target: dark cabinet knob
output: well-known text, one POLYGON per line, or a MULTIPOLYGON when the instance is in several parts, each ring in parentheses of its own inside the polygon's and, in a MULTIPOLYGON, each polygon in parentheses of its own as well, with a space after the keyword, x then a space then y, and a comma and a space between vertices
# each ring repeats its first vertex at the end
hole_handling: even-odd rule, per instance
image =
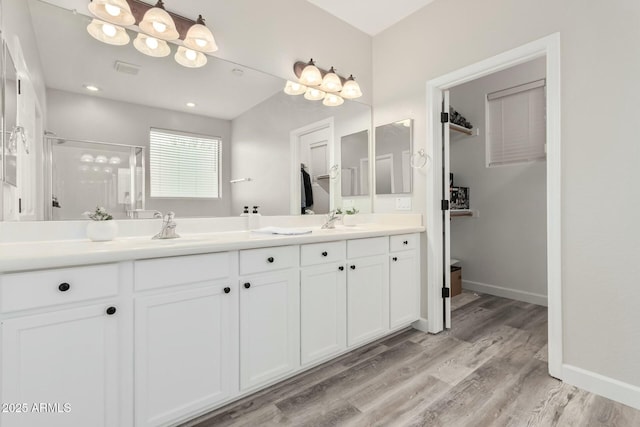
POLYGON ((68 291, 70 288, 70 284, 68 283, 61 283, 58 287, 59 291, 64 292, 68 291))
POLYGON ((397 261, 399 259, 397 257, 393 257, 392 259, 393 261, 397 261))
POLYGON ((224 293, 226 293, 226 294, 230 293, 231 290, 230 287, 225 287, 224 289, 224 293))
POLYGON ((324 257, 327 257, 328 256, 328 252, 324 251, 324 253, 323 251, 321 255, 324 257))
POLYGON ((350 268, 350 269, 355 270, 356 268, 356 266, 355 265, 351 265, 350 268))
POLYGON ((247 289, 249 289, 251 286, 251 284, 247 282, 248 283, 244 283, 244 287, 247 289))
POLYGON ((404 240, 406 241, 403 241, 403 245, 408 245, 408 241, 404 240))
POLYGON ((341 271, 344 271, 344 266, 340 266, 337 268, 341 271))
POLYGON ((273 257, 270 257, 266 260, 270 263, 273 263, 274 262, 274 258, 273 257))
POLYGON ((106 309, 106 314, 109 315, 113 315, 115 314, 117 310, 116 307, 111 306, 106 309))

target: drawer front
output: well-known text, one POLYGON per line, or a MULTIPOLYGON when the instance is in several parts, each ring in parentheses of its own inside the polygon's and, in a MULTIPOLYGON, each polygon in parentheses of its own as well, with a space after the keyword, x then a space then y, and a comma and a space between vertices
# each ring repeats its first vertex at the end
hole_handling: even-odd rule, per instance
POLYGON ((338 242, 332 242, 312 244, 302 245, 301 248, 301 266, 307 266, 328 263, 343 261, 346 257, 346 245, 344 241, 340 241, 338 242))
POLYGON ((8 312, 52 306, 118 295, 118 268, 117 264, 100 265, 9 274, 1 275, 0 280, 0 311, 8 312))
POLYGON ((247 250, 240 251, 240 274, 245 275, 263 272, 266 272, 283 269, 297 267, 299 258, 298 246, 285 246, 281 247, 275 247, 247 250))
POLYGON ((419 239, 418 241, 419 234, 405 234, 403 235, 396 235, 390 237, 390 252, 396 252, 406 250, 410 250, 414 249, 418 247, 419 239))
POLYGON ((388 237, 375 237, 377 238, 356 239, 347 241, 347 252, 348 258, 357 258, 361 257, 386 254, 388 246, 388 237))
POLYGON ((229 277, 231 273, 230 269, 232 253, 225 252, 209 254, 184 256, 135 261, 135 291, 142 291, 171 286, 188 284, 220 279, 229 277))

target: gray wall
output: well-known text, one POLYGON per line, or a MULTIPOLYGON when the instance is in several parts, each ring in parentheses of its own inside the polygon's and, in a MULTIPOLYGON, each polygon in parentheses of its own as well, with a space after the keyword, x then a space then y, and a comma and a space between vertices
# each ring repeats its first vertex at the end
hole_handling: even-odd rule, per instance
POLYGON ((480 128, 480 136, 467 136, 451 131, 450 154, 450 163, 456 186, 470 187, 470 208, 479 212, 479 217, 458 217, 451 220, 451 257, 462 260, 463 274, 463 287, 538 303, 546 302, 547 289, 546 273, 546 162, 535 162, 487 168, 485 164, 486 136, 485 111, 486 94, 499 90, 540 79, 545 77, 545 58, 537 60, 452 88, 450 92, 450 104, 476 127, 480 128), (505 288, 505 291, 491 287, 505 288))
MULTIPOLYGON (((569 0, 483 0, 437 0, 373 38, 375 123, 385 123, 409 112, 416 121, 414 140, 424 148, 427 131, 425 97, 425 82, 484 59, 556 32, 561 34, 562 233, 563 357, 565 363, 640 387, 640 332, 637 324, 640 290, 635 278, 640 277, 638 216, 629 212, 640 212, 640 200, 636 185, 640 180, 640 145, 630 133, 630 118, 640 117, 640 56, 628 53, 640 51, 640 2, 633 0, 609 2, 569 0), (610 201, 623 204, 621 208, 612 207, 610 201)), ((419 181, 414 195, 414 211, 426 212, 425 175, 413 173, 419 181)))
MULTIPOLYGON (((216 216, 228 216, 231 212, 230 177, 231 151, 230 147, 231 135, 231 125, 229 121, 115 101, 93 96, 81 95, 49 89, 48 93, 48 117, 47 130, 54 132, 60 137, 85 140, 93 140, 123 144, 149 146, 149 129, 153 127, 222 137, 221 182, 221 198, 216 200, 201 200, 153 199, 149 198, 149 172, 147 166, 146 179, 146 208, 165 212, 171 210, 179 217, 216 216)), ((148 166, 148 149, 146 162, 148 166)))

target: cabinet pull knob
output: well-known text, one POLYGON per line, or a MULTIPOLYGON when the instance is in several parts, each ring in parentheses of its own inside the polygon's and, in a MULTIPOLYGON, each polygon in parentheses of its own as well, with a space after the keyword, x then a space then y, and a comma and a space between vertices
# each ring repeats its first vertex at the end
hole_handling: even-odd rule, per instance
POLYGON ((66 283, 61 283, 58 287, 59 291, 64 292, 68 291, 70 288, 70 284, 65 282, 66 283))
POLYGON ((274 262, 274 258, 273 257, 270 257, 266 260, 270 263, 273 263, 274 262))
POLYGON ((324 251, 324 253, 323 251, 321 255, 324 257, 327 257, 328 256, 328 252, 324 251))
POLYGON ((408 245, 408 241, 406 239, 404 242, 403 240, 403 245, 408 245))
POLYGON ((225 287, 224 289, 224 293, 226 293, 226 294, 230 293, 231 290, 230 287, 225 287))
POLYGON ((247 289, 249 289, 251 286, 251 284, 247 282, 248 283, 244 283, 244 287, 247 289))
POLYGON ((340 266, 337 268, 341 271, 344 271, 344 266, 340 266))
POLYGON ((116 307, 111 306, 106 309, 106 314, 109 315, 113 315, 115 314, 117 310, 116 307))
POLYGON ((350 268, 350 269, 355 270, 356 268, 356 266, 355 265, 351 265, 350 268))
POLYGON ((393 257, 392 259, 393 261, 397 261, 399 259, 397 257, 393 257))

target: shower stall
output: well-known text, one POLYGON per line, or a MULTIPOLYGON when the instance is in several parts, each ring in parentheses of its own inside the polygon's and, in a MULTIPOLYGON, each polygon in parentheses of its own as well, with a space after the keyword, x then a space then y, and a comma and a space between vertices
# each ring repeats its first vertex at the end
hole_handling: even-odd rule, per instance
POLYGON ((72 220, 85 219, 84 212, 93 210, 98 206, 102 206, 117 219, 132 217, 132 213, 145 209, 145 147, 94 141, 67 139, 52 135, 45 135, 45 220, 72 220))

